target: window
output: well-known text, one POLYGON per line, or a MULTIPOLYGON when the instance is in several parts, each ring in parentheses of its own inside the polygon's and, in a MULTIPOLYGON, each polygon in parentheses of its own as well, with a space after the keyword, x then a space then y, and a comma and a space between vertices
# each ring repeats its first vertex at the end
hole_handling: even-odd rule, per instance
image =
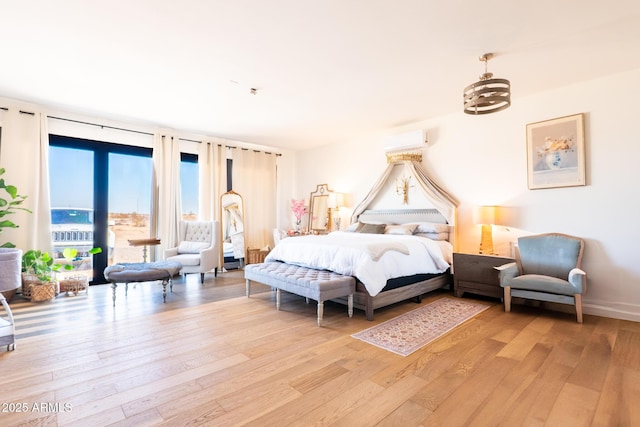
POLYGON ((194 154, 181 153, 180 176, 182 212, 182 218, 185 220, 196 220, 198 215, 199 205, 199 196, 198 157, 194 154))

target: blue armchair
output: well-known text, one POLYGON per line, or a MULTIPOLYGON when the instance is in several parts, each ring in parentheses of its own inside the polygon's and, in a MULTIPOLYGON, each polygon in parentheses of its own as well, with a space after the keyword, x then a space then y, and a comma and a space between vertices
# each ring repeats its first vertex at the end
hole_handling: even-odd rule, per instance
POLYGON ((558 233, 548 233, 544 234, 522 237, 518 238, 518 250, 516 261, 496 268, 499 272, 500 285, 504 290, 504 303, 506 312, 511 312, 511 296, 559 303, 575 305, 578 323, 583 323, 582 308, 582 296, 586 291, 586 273, 580 269, 584 246, 584 241, 580 238, 558 233))

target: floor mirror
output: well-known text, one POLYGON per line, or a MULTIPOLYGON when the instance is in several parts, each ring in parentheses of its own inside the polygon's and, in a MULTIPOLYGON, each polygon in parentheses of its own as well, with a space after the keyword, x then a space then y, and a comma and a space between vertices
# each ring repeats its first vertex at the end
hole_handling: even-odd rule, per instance
POLYGON ((241 195, 232 190, 220 195, 221 241, 222 266, 227 270, 243 268, 244 264, 244 259, 246 251, 245 244, 244 206, 243 199, 241 195))

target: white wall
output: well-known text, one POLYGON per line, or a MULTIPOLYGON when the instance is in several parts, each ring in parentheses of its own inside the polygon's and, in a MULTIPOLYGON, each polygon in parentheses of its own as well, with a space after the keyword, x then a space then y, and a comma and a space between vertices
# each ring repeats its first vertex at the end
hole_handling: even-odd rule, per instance
MULTIPOLYGON (((491 115, 470 117, 461 112, 397 129, 390 129, 387 135, 406 130, 423 129, 428 130, 430 142, 424 153, 423 164, 460 202, 458 213, 458 251, 477 253, 481 231, 472 219, 477 205, 499 205, 506 208, 505 227, 496 227, 494 234, 496 250, 502 255, 509 255, 509 242, 526 233, 559 232, 579 236, 587 240, 583 264, 588 276, 588 290, 583 300, 585 313, 640 321, 640 264, 636 247, 640 234, 640 200, 635 186, 640 180, 640 140, 636 124, 638 109, 640 70, 576 84, 525 98, 517 98, 517 82, 512 82, 515 94, 511 108, 491 115), (527 189, 525 124, 585 112, 587 186, 578 187, 532 190, 527 189)), ((385 167, 386 161, 382 146, 383 134, 371 135, 367 138, 297 153, 295 181, 298 190, 312 191, 317 183, 328 183, 333 190, 352 193, 356 203, 364 197, 385 167)), ((300 191, 297 196, 309 197, 300 191)))

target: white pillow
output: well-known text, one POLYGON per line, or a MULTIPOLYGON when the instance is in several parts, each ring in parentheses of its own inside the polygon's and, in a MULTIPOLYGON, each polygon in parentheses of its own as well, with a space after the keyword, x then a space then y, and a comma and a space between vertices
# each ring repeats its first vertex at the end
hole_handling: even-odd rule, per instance
POLYGON ((185 241, 181 241, 178 247, 178 253, 185 254, 197 254, 201 252, 199 251, 206 249, 211 245, 207 242, 185 241))
POLYGON ((415 236, 423 237, 438 241, 448 241, 449 239, 449 233, 447 232, 435 232, 433 233, 414 233, 415 236))
POLYGON ((398 235, 412 235, 418 224, 402 224, 400 225, 387 225, 385 230, 385 234, 398 235))
POLYGON ((421 222, 417 223, 413 223, 417 226, 413 233, 432 233, 449 232, 450 226, 447 224, 436 223, 426 222, 421 222))

